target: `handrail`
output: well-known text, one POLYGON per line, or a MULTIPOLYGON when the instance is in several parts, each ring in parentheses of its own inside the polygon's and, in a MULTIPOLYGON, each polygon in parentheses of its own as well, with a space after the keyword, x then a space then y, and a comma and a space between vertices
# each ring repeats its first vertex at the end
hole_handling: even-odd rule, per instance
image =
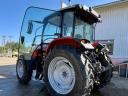
POLYGON ((58 36, 56 35, 42 35, 45 36, 58 36))

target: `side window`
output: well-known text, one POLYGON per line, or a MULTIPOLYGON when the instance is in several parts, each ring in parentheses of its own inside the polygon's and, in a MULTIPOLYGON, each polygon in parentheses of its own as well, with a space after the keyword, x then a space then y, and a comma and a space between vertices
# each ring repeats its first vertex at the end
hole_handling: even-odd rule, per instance
POLYGON ((80 39, 86 39, 90 41, 93 41, 93 37, 94 29, 93 25, 85 22, 78 18, 77 17, 75 24, 75 28, 74 37, 80 39))
POLYGON ((84 28, 83 27, 85 26, 81 25, 77 25, 76 27, 75 25, 75 30, 74 37, 77 38, 82 39, 84 35, 83 32, 84 34, 83 30, 84 28))
POLYGON ((52 41, 53 39, 58 38, 58 36, 54 34, 56 33, 60 33, 61 32, 60 25, 60 15, 57 15, 52 17, 46 21, 46 25, 44 29, 46 30, 44 30, 43 39, 44 43, 48 43, 52 41))
POLYGON ((73 20, 74 16, 73 12, 66 12, 64 13, 63 22, 63 35, 64 37, 71 36, 72 36, 73 30, 73 20))
POLYGON ((25 55, 25 59, 26 57, 29 61, 31 58, 32 49, 36 48, 41 42, 43 27, 44 29, 44 25, 45 21, 44 23, 43 20, 52 14, 56 12, 54 11, 48 10, 41 8, 39 8, 31 7, 27 9, 23 20, 21 31, 20 36, 21 36, 20 40, 19 53, 21 55, 23 54, 24 56, 24 53, 28 55, 25 55))
POLYGON ((38 24, 38 26, 35 24, 36 25, 35 28, 34 32, 35 36, 34 37, 33 42, 35 45, 39 45, 41 42, 41 38, 43 26, 43 24, 38 24))
POLYGON ((39 36, 35 37, 35 39, 34 44, 37 45, 41 44, 41 36, 39 36))
POLYGON ((30 52, 33 52, 37 47, 37 46, 41 44, 41 38, 43 26, 43 24, 33 24, 33 31, 32 32, 33 36, 31 44, 30 52))
POLYGON ((57 26, 50 23, 48 23, 45 29, 44 34, 45 35, 54 35, 56 33, 60 33, 60 28, 57 26))

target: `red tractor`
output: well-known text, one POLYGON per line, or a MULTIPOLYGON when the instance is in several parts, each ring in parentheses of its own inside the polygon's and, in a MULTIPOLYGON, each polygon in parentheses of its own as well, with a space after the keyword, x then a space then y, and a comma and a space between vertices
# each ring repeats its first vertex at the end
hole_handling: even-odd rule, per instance
MULTIPOLYGON (((36 70, 35 78, 40 80, 44 80, 47 89, 52 96, 88 96, 92 90, 96 88, 100 88, 107 84, 110 80, 112 76, 112 63, 107 54, 108 51, 107 48, 98 43, 95 43, 95 27, 96 23, 101 21, 100 19, 100 15, 91 8, 84 6, 78 5, 74 5, 62 9, 58 11, 51 10, 34 7, 29 7, 26 12, 24 18, 22 25, 19 42, 19 54, 17 63, 16 67, 17 77, 20 83, 25 84, 29 83, 32 77, 33 71, 36 70)), ((98 34, 101 35, 103 34, 98 34)))

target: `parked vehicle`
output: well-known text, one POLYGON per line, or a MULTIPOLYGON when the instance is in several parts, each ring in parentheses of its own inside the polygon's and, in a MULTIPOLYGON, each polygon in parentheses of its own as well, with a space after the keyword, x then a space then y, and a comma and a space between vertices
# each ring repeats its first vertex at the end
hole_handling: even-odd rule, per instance
POLYGON ((12 57, 18 57, 18 52, 13 51, 15 52, 12 53, 12 57))
MULTIPOLYGON (((58 11, 54 11, 52 10, 33 7, 28 8, 25 14, 22 26, 20 35, 19 48, 19 54, 17 63, 16 67, 17 77, 20 83, 25 84, 29 83, 31 79, 34 70, 36 70, 36 74, 35 78, 41 80, 43 79, 49 92, 53 96, 88 96, 93 89, 97 87, 97 88, 102 87, 107 84, 110 80, 112 75, 112 63, 107 54, 107 48, 98 43, 94 43, 95 29, 95 24, 101 21, 100 19, 100 15, 91 8, 84 6, 78 5, 74 5, 62 9, 58 11)), ((103 34, 98 34, 101 35, 103 34)))

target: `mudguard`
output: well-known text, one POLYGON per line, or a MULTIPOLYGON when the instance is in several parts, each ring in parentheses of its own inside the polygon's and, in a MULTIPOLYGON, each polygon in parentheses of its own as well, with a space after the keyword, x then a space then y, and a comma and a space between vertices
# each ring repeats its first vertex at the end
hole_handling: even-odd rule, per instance
POLYGON ((59 38, 52 41, 49 45, 46 51, 46 55, 45 53, 46 56, 54 47, 64 45, 68 45, 73 46, 77 48, 81 48, 81 43, 79 41, 81 40, 77 40, 71 37, 65 37, 63 38, 59 38))

